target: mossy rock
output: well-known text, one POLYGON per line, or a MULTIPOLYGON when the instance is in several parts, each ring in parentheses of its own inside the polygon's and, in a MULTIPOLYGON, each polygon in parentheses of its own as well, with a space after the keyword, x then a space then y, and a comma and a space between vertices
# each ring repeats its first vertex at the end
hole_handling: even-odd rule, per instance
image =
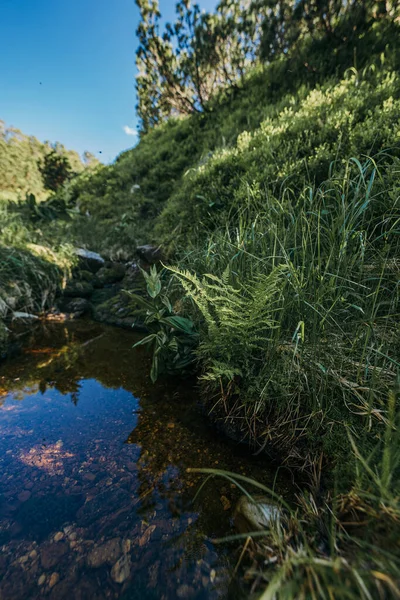
POLYGON ((128 295, 124 292, 120 292, 102 304, 95 307, 94 310, 94 317, 97 321, 108 324, 122 327, 131 328, 142 331, 146 331, 138 315, 137 307, 133 305, 128 295))
POLYGON ((80 281, 72 280, 67 283, 66 289, 65 287, 64 292, 64 297, 81 298, 86 298, 90 297, 94 290, 93 286, 91 283, 84 281, 80 281))
POLYGON ((91 272, 87 270, 82 270, 78 272, 76 279, 80 279, 78 280, 83 281, 90 283, 92 283, 95 278, 95 275, 91 272))
POLYGON ((5 356, 7 348, 8 332, 7 328, 2 320, 0 320, 0 358, 4 356, 5 356))
POLYGON ((96 281, 95 283, 96 287, 101 287, 106 285, 110 285, 116 283, 120 281, 124 278, 126 269, 124 265, 120 263, 108 263, 98 271, 96 275, 96 281))
POLYGON ((98 306, 103 304, 115 296, 118 291, 112 286, 105 288, 99 288, 95 289, 91 297, 91 304, 98 306))
POLYGON ((64 307, 65 311, 72 314, 76 317, 82 316, 86 314, 90 314, 92 310, 92 306, 90 302, 85 298, 81 298, 73 298, 66 303, 64 307))
POLYGON ((137 247, 136 252, 139 258, 146 262, 146 263, 151 265, 163 260, 163 254, 160 247, 158 247, 151 245, 144 245, 137 247))

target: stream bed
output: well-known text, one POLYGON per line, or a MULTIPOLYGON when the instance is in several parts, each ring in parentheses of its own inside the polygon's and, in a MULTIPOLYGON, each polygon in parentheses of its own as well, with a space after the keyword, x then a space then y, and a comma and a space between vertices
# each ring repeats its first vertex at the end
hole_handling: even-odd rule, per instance
MULTIPOLYGON (((275 470, 266 468, 267 459, 252 457, 247 450, 224 439, 211 426, 199 408, 194 382, 166 382, 154 385, 148 380, 149 357, 143 348, 131 349, 138 337, 135 333, 83 321, 38 325, 25 339, 20 353, 0 364, 0 600, 58 599, 97 600, 112 598, 151 600, 241 598, 240 588, 233 579, 233 571, 238 558, 237 547, 212 540, 235 533, 232 516, 240 492, 226 480, 214 477, 192 502, 205 476, 186 472, 189 467, 225 469, 250 476, 270 486, 274 484, 275 470)), ((290 483, 280 480, 275 488, 282 494, 290 493, 290 483)))

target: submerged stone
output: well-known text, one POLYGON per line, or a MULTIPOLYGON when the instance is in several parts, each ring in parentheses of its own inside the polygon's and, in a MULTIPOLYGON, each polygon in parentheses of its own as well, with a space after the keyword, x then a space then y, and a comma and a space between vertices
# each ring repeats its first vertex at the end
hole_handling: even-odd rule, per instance
POLYGON ((122 507, 130 502, 130 497, 128 492, 120 488, 113 490, 106 490, 98 494, 91 500, 85 503, 80 509, 77 514, 78 519, 81 526, 86 527, 105 516, 110 514, 111 508, 114 506, 118 506, 122 507))
POLYGON ((111 576, 113 580, 117 583, 121 584, 129 578, 130 574, 130 558, 128 554, 125 554, 115 563, 111 571, 111 576))
POLYGON ((113 564, 117 560, 121 553, 121 544, 119 538, 114 538, 109 540, 103 544, 92 549, 88 555, 87 560, 88 566, 94 568, 98 568, 106 564, 113 564))
POLYGON ((58 582, 60 578, 59 574, 55 572, 51 575, 49 583, 49 587, 50 589, 54 587, 58 582))
POLYGON ((53 567, 59 563, 68 551, 68 545, 64 542, 60 542, 56 543, 54 542, 43 545, 41 553, 41 562, 43 569, 47 570, 53 567))
POLYGON ((31 496, 31 492, 28 490, 24 490, 18 494, 18 498, 20 502, 26 502, 31 496))

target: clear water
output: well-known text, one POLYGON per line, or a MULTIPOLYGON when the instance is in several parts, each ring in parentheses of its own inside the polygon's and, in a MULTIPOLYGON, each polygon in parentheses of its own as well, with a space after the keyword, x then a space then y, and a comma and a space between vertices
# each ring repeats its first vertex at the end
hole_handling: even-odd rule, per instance
MULTIPOLYGON (((154 387, 148 380, 149 359, 143 349, 132 350, 135 334, 90 323, 70 323, 39 326, 24 343, 22 353, 0 365, 0 599, 7 600, 42 598, 63 599, 211 599, 240 597, 241 593, 233 577, 233 568, 238 557, 236 547, 214 543, 213 539, 233 533, 232 512, 240 492, 223 479, 213 479, 192 503, 203 476, 186 472, 187 467, 207 467, 222 468, 252 476, 271 485, 275 472, 264 468, 265 459, 257 462, 241 448, 221 439, 199 410, 193 384, 170 381, 154 387)), ((279 489, 285 493, 286 483, 279 489)))

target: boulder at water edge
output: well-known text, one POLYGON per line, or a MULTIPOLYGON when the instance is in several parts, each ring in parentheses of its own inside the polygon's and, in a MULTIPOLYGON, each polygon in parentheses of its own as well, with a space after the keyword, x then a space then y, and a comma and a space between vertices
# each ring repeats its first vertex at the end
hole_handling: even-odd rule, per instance
POLYGON ((260 531, 269 527, 272 522, 279 520, 280 514, 280 508, 268 498, 263 496, 254 496, 253 501, 245 495, 240 497, 235 508, 234 519, 236 529, 241 533, 246 533, 260 531))

